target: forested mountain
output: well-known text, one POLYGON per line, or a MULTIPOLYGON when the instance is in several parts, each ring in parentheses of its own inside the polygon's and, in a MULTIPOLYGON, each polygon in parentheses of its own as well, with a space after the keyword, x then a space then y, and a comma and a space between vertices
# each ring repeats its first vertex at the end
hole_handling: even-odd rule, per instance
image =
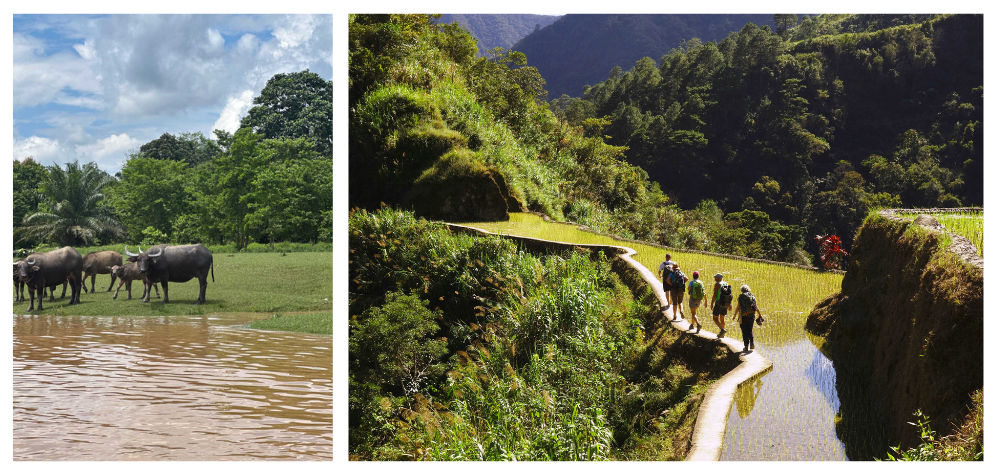
POLYGON ((483 56, 486 51, 498 47, 508 49, 523 37, 556 21, 560 16, 527 14, 443 14, 438 23, 452 23, 456 22, 469 32, 478 42, 479 56, 483 56))
MULTIPOLYGON (((805 226, 810 234, 839 233, 849 241, 870 206, 947 207, 982 203, 983 180, 982 141, 983 50, 982 15, 954 15, 868 32, 821 36, 797 42, 789 41, 806 22, 775 35, 768 27, 748 25, 718 43, 691 42, 664 55, 659 62, 643 57, 627 73, 615 68, 607 80, 587 89, 582 99, 560 98, 551 104, 558 115, 579 124, 590 118, 605 118, 610 123, 604 131, 612 145, 627 146, 626 160, 643 168, 686 208, 713 198, 726 210, 759 210, 783 222, 805 226)), ((817 19, 821 25, 852 19, 817 19)))
POLYGON ((607 79, 609 71, 616 66, 628 68, 636 61, 646 56, 657 58, 691 38, 699 38, 704 42, 720 40, 750 22, 760 25, 774 25, 772 14, 738 15, 686 14, 635 15, 569 14, 561 17, 549 27, 530 34, 516 43, 511 49, 522 52, 528 57, 528 64, 537 68, 545 80, 550 99, 566 94, 576 97, 581 95, 583 87, 607 79))

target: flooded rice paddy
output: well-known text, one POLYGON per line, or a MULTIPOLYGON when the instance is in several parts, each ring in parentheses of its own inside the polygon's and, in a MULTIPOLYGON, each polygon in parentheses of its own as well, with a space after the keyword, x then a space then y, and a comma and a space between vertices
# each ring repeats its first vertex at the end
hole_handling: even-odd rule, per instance
POLYGON ((23 315, 13 316, 13 456, 16 460, 332 460, 332 341, 330 336, 282 332, 262 332, 239 327, 267 315, 233 314, 214 316, 118 317, 23 315))
MULTIPOLYGON (((767 318, 765 325, 754 329, 755 348, 774 363, 772 370, 740 387, 729 417, 723 450, 722 460, 847 460, 845 446, 836 433, 835 421, 841 405, 836 386, 836 373, 832 364, 818 349, 822 341, 804 331, 805 319, 816 303, 839 290, 843 275, 680 251, 669 251, 689 277, 697 269, 710 292, 714 273, 722 272, 736 293, 743 283, 750 286, 767 318)), ((611 244, 629 247, 637 251, 635 259, 655 273, 666 251, 656 247, 622 241, 578 230, 575 226, 545 222, 532 214, 513 213, 509 222, 483 223, 465 223, 494 232, 585 244, 611 244)), ((710 309, 701 307, 698 314, 704 329, 717 333, 718 327, 712 322, 710 309)), ((742 340, 739 326, 730 319, 727 323, 727 335, 742 340)))

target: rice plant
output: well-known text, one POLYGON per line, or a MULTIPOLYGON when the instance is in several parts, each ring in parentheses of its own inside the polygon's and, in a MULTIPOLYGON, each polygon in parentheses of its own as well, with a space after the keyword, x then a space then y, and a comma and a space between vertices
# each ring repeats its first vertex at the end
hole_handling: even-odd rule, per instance
POLYGON ((964 208, 953 210, 942 209, 928 210, 907 210, 896 213, 898 216, 910 219, 916 218, 920 214, 926 214, 932 216, 950 232, 965 237, 976 246, 979 256, 983 257, 984 235, 984 217, 982 209, 964 208))

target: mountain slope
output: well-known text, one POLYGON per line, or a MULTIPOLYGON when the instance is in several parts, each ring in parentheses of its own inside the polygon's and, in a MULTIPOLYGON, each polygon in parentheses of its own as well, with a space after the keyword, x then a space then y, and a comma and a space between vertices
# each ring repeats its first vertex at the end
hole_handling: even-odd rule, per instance
POLYGON ((438 22, 442 24, 456 22, 470 32, 472 36, 478 40, 479 56, 483 55, 486 51, 498 46, 508 49, 518 41, 538 28, 543 28, 558 20, 559 16, 527 14, 444 14, 438 22))
POLYGON ((517 42, 511 49, 526 53, 529 65, 537 67, 545 81, 550 100, 564 94, 579 97, 585 85, 592 85, 607 79, 609 73, 616 65, 627 71, 636 61, 646 56, 657 59, 685 40, 697 37, 704 42, 721 40, 733 31, 737 31, 749 22, 774 28, 773 16, 769 14, 737 15, 696 15, 692 14, 626 15, 571 14, 561 17, 548 27, 532 33, 517 42))

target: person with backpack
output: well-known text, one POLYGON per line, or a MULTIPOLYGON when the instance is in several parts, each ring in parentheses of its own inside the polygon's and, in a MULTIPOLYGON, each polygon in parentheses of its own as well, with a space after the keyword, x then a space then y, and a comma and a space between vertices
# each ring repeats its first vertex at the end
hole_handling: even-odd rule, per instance
POLYGON ((759 321, 763 321, 763 316, 748 285, 745 284, 741 286, 741 293, 738 298, 738 303, 733 319, 735 321, 739 319, 744 342, 744 353, 751 352, 754 348, 753 329, 755 313, 760 316, 759 321))
POLYGON ((698 308, 702 303, 707 309, 708 303, 707 299, 704 299, 705 295, 705 289, 703 284, 699 279, 699 271, 693 271, 693 278, 688 284, 689 305, 692 321, 689 331, 697 327, 696 333, 700 332, 701 326, 696 314, 698 308))
POLYGON ((713 321, 719 326, 720 330, 718 334, 718 338, 723 338, 726 332, 725 327, 725 319, 728 312, 732 308, 731 303, 732 299, 731 288, 729 284, 723 280, 723 273, 718 273, 714 275, 715 283, 712 300, 713 304, 713 321))
MULTIPOLYGON (((679 264, 674 264, 672 271, 666 278, 669 281, 670 289, 669 293, 671 297, 673 312, 673 317, 671 321, 677 320, 678 312, 683 299, 685 284, 688 279, 681 270, 679 264)), ((681 317, 683 317, 683 313, 681 311, 681 317)))
POLYGON ((663 288, 668 306, 673 305, 671 298, 670 284, 668 283, 667 276, 671 273, 676 262, 672 261, 670 253, 666 253, 665 257, 665 261, 660 264, 658 269, 661 276, 661 280, 663 284, 663 288))

